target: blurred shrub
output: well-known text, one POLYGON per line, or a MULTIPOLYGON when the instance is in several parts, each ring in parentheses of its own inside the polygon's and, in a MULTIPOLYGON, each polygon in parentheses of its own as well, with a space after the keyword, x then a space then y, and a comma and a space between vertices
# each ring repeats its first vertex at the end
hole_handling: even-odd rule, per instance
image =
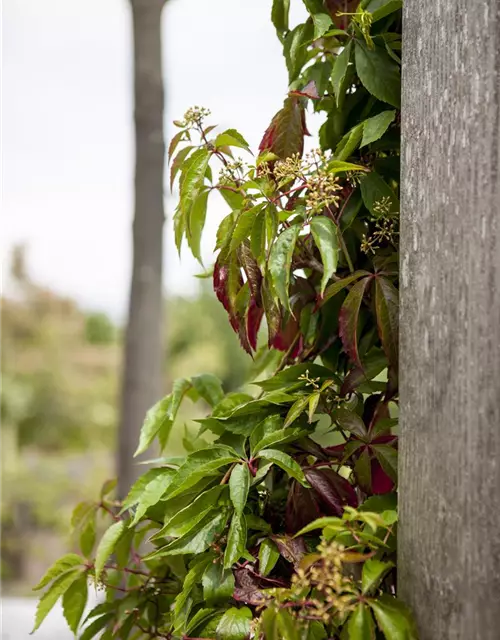
POLYGON ((85 330, 86 339, 89 344, 111 344, 116 338, 116 329, 115 327, 107 315, 103 313, 93 313, 88 315, 86 319, 85 330))

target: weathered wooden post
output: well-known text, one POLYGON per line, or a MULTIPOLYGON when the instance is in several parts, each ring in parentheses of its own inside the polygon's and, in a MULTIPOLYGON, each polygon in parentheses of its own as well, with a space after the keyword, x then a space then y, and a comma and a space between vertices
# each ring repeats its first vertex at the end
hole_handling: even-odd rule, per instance
POLYGON ((402 218, 401 259, 401 414, 402 432, 400 452, 400 593, 414 608, 422 640, 497 640, 500 636, 500 34, 500 2, 496 0, 405 0, 404 17, 402 218))

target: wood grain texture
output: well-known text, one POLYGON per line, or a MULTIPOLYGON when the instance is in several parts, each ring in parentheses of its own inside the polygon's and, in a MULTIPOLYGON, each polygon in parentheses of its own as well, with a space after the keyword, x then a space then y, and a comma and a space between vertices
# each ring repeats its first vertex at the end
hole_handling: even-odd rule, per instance
POLYGON ((422 640, 497 640, 500 636, 500 120, 500 2, 496 0, 405 0, 404 17, 401 274, 401 318, 400 391, 401 399, 399 593, 414 609, 422 640))

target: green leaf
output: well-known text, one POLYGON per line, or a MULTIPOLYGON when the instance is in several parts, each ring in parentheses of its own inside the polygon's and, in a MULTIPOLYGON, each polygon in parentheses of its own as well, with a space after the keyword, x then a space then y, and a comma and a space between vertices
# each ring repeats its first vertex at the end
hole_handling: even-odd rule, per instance
POLYGON ((375 631, 373 619, 369 607, 361 601, 349 617, 347 624, 348 636, 349 640, 375 640, 375 631))
POLYGON ((182 630, 182 626, 185 621, 185 608, 191 593, 193 589, 197 584, 207 568, 213 562, 213 555, 211 554, 206 557, 202 557, 190 570, 186 575, 183 582, 182 590, 175 599, 174 604, 174 616, 176 631, 182 630))
POLYGON ((360 183, 361 191, 364 203, 367 208, 375 217, 379 217, 384 212, 380 207, 387 203, 387 213, 398 213, 400 208, 399 200, 391 188, 378 173, 373 171, 361 178, 360 183))
POLYGON ((168 160, 170 161, 171 158, 177 146, 182 139, 185 134, 185 131, 178 131, 173 137, 170 142, 168 150, 168 160))
POLYGON ((229 569, 234 565, 243 554, 246 547, 247 531, 245 518, 237 513, 234 513, 232 518, 227 540, 227 544, 224 556, 224 568, 229 569))
POLYGON ((336 173, 352 171, 367 171, 367 168, 364 166, 343 161, 339 160, 331 160, 328 164, 327 169, 328 173, 336 173))
POLYGON ((288 390, 306 386, 306 381, 298 379, 308 372, 310 377, 319 378, 321 382, 330 379, 335 378, 334 372, 327 368, 319 365, 308 363, 301 363, 288 367, 266 380, 260 381, 254 383, 266 391, 272 391, 282 389, 288 390))
POLYGON ((241 213, 240 214, 237 220, 236 225, 232 234, 230 245, 230 251, 234 251, 241 243, 251 235, 255 224, 257 214, 262 210, 266 203, 259 203, 259 204, 241 213))
POLYGON ((264 449, 259 454, 259 458, 263 458, 272 462, 281 468, 290 476, 296 479, 300 483, 305 486, 308 486, 305 477, 301 468, 290 456, 278 450, 270 449, 264 449))
POLYGON ((266 216, 265 211, 260 211, 255 217, 251 232, 250 245, 251 251, 260 266, 262 267, 265 261, 266 239, 266 216))
POLYGON ((170 429, 172 424, 170 416, 170 409, 172 401, 171 394, 161 400, 148 410, 145 420, 141 429, 139 444, 134 456, 137 456, 146 451, 160 430, 170 429))
POLYGON ((202 233, 205 223, 209 190, 207 190, 200 193, 195 199, 186 217, 186 235, 189 246, 193 255, 203 267, 203 265, 200 246, 202 233))
POLYGON ((398 466, 398 454, 396 449, 390 445, 382 444, 378 444, 376 445, 372 445, 372 449, 386 474, 395 482, 397 482, 398 466))
POLYGON ((327 527, 336 529, 340 531, 345 528, 345 522, 340 518, 331 516, 333 517, 325 517, 319 518, 310 523, 301 529, 294 537, 298 537, 317 529, 323 529, 327 527))
POLYGON ((210 152, 204 147, 196 150, 184 166, 180 182, 180 188, 181 206, 182 210, 187 212, 191 206, 204 180, 205 175, 210 157, 210 152))
POLYGON ((394 565, 392 562, 384 562, 375 558, 370 558, 363 564, 362 579, 362 588, 363 594, 368 594, 376 589, 386 574, 394 565))
POLYGON ((339 252, 338 239, 338 230, 333 221, 325 216, 316 216, 311 221, 310 225, 312 234, 316 245, 320 253, 324 269, 321 282, 320 295, 322 296, 330 278, 336 272, 339 252))
POLYGON ((401 101, 401 80, 399 66, 388 54, 384 49, 377 47, 370 50, 364 42, 357 40, 355 44, 355 56, 356 70, 360 80, 367 90, 378 99, 399 108, 401 101))
POLYGON ((354 472, 357 480, 362 489, 366 492, 371 492, 371 461, 369 451, 366 449, 364 449, 359 456, 355 463, 354 472))
POLYGON ((202 578, 203 592, 203 598, 209 606, 224 605, 232 598, 234 591, 235 583, 234 576, 231 570, 225 570, 220 562, 212 563, 207 568, 202 578))
POLYGON ((41 597, 38 603, 35 618, 35 624, 31 634, 38 629, 46 617, 59 599, 67 590, 82 574, 82 569, 71 569, 57 577, 46 592, 41 597))
POLYGON ((232 463, 239 461, 239 457, 228 447, 221 445, 214 445, 209 449, 203 449, 195 452, 188 456, 187 460, 178 470, 167 490, 166 497, 171 498, 179 494, 193 486, 201 479, 209 474, 213 475, 214 472, 218 472, 220 468, 232 463))
POLYGON ((166 492, 176 473, 176 471, 172 469, 164 469, 147 484, 142 493, 137 504, 133 519, 130 526, 134 526, 143 516, 150 507, 156 505, 166 492))
POLYGON ((79 637, 79 640, 93 640, 98 637, 103 637, 98 634, 113 617, 113 613, 108 613, 94 620, 90 625, 86 626, 83 632, 79 637))
POLYGON ((95 573, 96 581, 99 581, 106 562, 113 552, 118 541, 126 529, 126 524, 124 520, 119 520, 109 527, 104 534, 100 542, 96 551, 95 568, 95 573))
POLYGON ((217 136, 214 143, 216 147, 226 146, 230 146, 242 148, 250 152, 250 148, 247 142, 241 134, 237 130, 233 129, 229 129, 221 133, 217 136))
POLYGON ((281 430, 283 426, 283 419, 280 414, 272 414, 258 423, 252 431, 250 437, 250 447, 252 456, 254 456, 261 441, 276 432, 281 430))
POLYGON ((47 571, 37 585, 33 587, 34 591, 42 589, 53 580, 62 574, 73 568, 84 564, 84 559, 76 554, 72 553, 69 553, 58 559, 47 571))
POLYGON ((307 430, 298 427, 296 428, 283 428, 263 436, 262 439, 256 442, 252 450, 253 455, 256 456, 260 450, 268 448, 272 445, 281 444, 297 441, 308 434, 307 430))
POLYGON ((249 637, 251 629, 251 624, 253 616, 251 611, 248 607, 238 608, 232 607, 225 612, 217 627, 216 634, 217 640, 244 640, 249 637))
POLYGON ((276 564, 280 556, 280 554, 274 542, 267 538, 261 542, 259 550, 259 573, 265 576, 270 573, 276 564))
POLYGON ((322 0, 303 0, 306 7, 312 18, 314 26, 314 39, 318 39, 326 33, 332 24, 332 20, 329 14, 325 12, 324 6, 322 0))
POLYGON ((245 507, 251 480, 248 465, 245 463, 241 463, 236 465, 233 469, 230 476, 229 483, 230 497, 235 509, 236 513, 241 516, 245 507))
POLYGON ((385 636, 386 640, 417 640, 418 636, 415 624, 408 608, 400 601, 386 594, 383 594, 375 599, 370 601, 370 605, 374 613, 378 624, 385 636))
POLYGON ((280 234, 272 247, 269 262, 269 269, 274 286, 278 297, 286 309, 290 310, 288 290, 290 279, 290 270, 296 242, 301 228, 297 225, 293 225, 280 234))
POLYGON ((352 433, 361 439, 366 439, 368 433, 365 424, 359 415, 343 407, 339 407, 333 411, 332 418, 337 421, 341 429, 352 433))
POLYGON ((358 147, 361 141, 363 132, 363 123, 360 123, 345 134, 338 144, 335 150, 335 159, 342 161, 347 160, 358 147))
POLYGON ((101 500, 102 499, 111 494, 115 489, 117 485, 117 480, 118 479, 114 478, 108 480, 103 483, 100 493, 101 500))
POLYGON ((309 22, 297 25, 294 29, 287 34, 284 40, 284 54, 289 76, 289 84, 296 80, 299 75, 302 68, 307 60, 307 44, 313 39, 313 25, 309 22))
POLYGON ((179 511, 172 517, 167 520, 165 526, 157 533, 152 538, 152 540, 168 536, 173 537, 181 537, 187 533, 205 517, 209 511, 216 507, 223 487, 219 485, 198 495, 195 499, 191 499, 188 505, 179 511))
POLYGON ((346 79, 348 66, 351 58, 352 50, 352 41, 348 41, 350 42, 344 47, 342 51, 335 59, 332 75, 332 83, 337 105, 340 106, 341 100, 345 94, 346 89, 346 85, 345 81, 346 79))
POLYGON ((273 0, 272 8, 271 13, 271 19, 273 24, 280 39, 283 36, 284 32, 288 31, 289 14, 290 0, 273 0))
POLYGON ((285 640, 300 640, 301 636, 299 630, 296 620, 291 616, 290 612, 286 609, 280 609, 277 614, 277 624, 279 629, 281 633, 281 637, 285 640))
POLYGON ((369 2, 365 5, 364 9, 372 14, 372 24, 392 13, 400 9, 403 4, 402 0, 369 0, 369 2))
POLYGON ((148 471, 138 478, 131 488, 123 503, 122 509, 120 513, 124 513, 125 511, 139 502, 147 485, 158 476, 163 474, 164 470, 159 468, 148 469, 148 471))
POLYGON ((391 110, 383 112, 364 121, 362 142, 360 146, 362 147, 371 143, 381 138, 395 118, 396 112, 397 111, 391 110))
POLYGON ((397 510, 397 493, 387 493, 387 494, 371 496, 364 501, 358 508, 359 511, 368 511, 382 514, 386 511, 393 511, 397 510))
POLYGON ((170 176, 170 188, 172 192, 172 190, 174 181, 177 174, 187 157, 194 147, 192 146, 187 146, 180 150, 172 163, 171 167, 170 176))
POLYGON ((63 614, 72 632, 76 635, 87 601, 88 592, 87 579, 87 574, 83 573, 80 578, 74 581, 64 594, 63 597, 63 614))
POLYGON ((381 277, 376 277, 376 290, 375 303, 378 331, 384 351, 391 366, 397 371, 399 362, 399 298, 398 291, 388 279, 381 277))
POLYGON ((212 407, 216 406, 223 399, 224 395, 222 384, 218 377, 212 374, 202 374, 191 378, 191 383, 201 398, 202 398, 212 407))
POLYGON ((298 398, 290 408, 286 417, 284 425, 285 428, 292 424, 305 410, 309 402, 310 395, 306 395, 298 398))
POLYGON ((150 560, 165 556, 173 555, 200 554, 207 550, 215 540, 222 533, 227 521, 227 513, 223 512, 216 515, 212 511, 195 527, 185 535, 175 540, 167 545, 148 555, 145 559, 150 560))
POLYGON ((367 288, 373 278, 367 277, 359 281, 352 287, 341 308, 339 316, 339 333, 345 350, 349 357, 357 366, 362 367, 358 351, 358 321, 361 304, 367 288))
POLYGON ((336 295, 341 291, 354 282, 365 276, 371 275, 368 271, 359 270, 348 276, 334 283, 328 287, 325 291, 323 298, 323 303, 324 303, 331 298, 336 295))
POLYGON ((191 618, 187 626, 186 631, 187 635, 192 636, 200 626, 205 624, 212 619, 219 613, 216 609, 210 608, 204 608, 197 611, 195 615, 191 618))
POLYGON ((308 420, 310 424, 312 422, 320 400, 321 396, 320 391, 312 393, 309 397, 308 408, 308 420))

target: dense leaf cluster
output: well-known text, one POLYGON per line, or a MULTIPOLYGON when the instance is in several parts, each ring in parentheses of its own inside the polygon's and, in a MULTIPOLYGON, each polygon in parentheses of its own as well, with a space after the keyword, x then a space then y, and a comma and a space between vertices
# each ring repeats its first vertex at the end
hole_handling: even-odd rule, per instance
POLYGON ((178 178, 180 197, 174 220, 177 247, 185 240, 201 263, 200 241, 211 196, 217 190, 230 207, 218 230, 213 286, 244 349, 255 357, 256 369, 275 368, 272 376, 255 380, 256 394, 224 393, 220 382, 210 374, 176 381, 170 394, 148 412, 137 452, 144 452, 156 438, 168 453, 168 438, 182 399, 201 400, 212 409, 200 422, 199 446, 185 458, 161 457, 136 483, 122 504, 109 499, 110 486, 105 487, 99 503, 78 506, 73 523, 81 532, 82 557, 71 555, 59 560, 39 586, 51 585, 40 601, 37 626, 60 595, 70 626, 76 630, 82 613, 87 578, 106 588, 106 601, 91 611, 82 638, 93 638, 102 629, 104 638, 183 638, 320 640, 329 638, 405 640, 417 637, 408 609, 396 599, 396 494, 397 472, 399 132, 401 0, 363 0, 359 7, 339 0, 303 0, 311 16, 291 30, 288 24, 289 0, 273 0, 272 18, 283 47, 290 83, 289 93, 264 134, 256 159, 242 135, 231 129, 218 133, 204 123, 208 112, 196 107, 188 111, 169 147, 172 185, 178 178), (304 155, 307 108, 324 114, 318 149, 304 155), (95 517, 104 512, 112 521, 94 552, 95 517), (258 349, 259 335, 266 332, 265 344, 258 349), (233 155, 241 150, 247 162, 233 155))

